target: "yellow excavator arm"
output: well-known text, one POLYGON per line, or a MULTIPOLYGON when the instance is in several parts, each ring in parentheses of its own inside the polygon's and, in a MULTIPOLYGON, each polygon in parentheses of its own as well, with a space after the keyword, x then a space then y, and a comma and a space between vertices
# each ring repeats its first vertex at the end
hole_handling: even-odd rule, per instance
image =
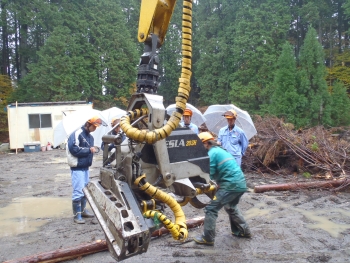
POLYGON ((154 34, 158 36, 158 48, 163 44, 164 40, 170 21, 172 15, 175 7, 176 0, 142 0, 141 5, 139 22, 138 37, 138 42, 145 42, 147 38, 151 37, 151 34, 154 34))

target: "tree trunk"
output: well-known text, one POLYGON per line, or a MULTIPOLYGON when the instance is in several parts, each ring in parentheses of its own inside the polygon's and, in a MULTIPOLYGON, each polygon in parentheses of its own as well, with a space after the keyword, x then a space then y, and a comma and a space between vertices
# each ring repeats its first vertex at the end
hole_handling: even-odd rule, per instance
MULTIPOLYGON (((46 252, 8 261, 2 263, 52 263, 59 262, 67 260, 75 259, 83 256, 103 251, 108 250, 106 240, 98 240, 91 243, 85 243, 74 247, 63 249, 59 249, 54 251, 46 252)), ((202 225, 204 221, 204 217, 195 218, 186 220, 187 228, 192 228, 197 227, 202 225)), ((157 237, 169 233, 169 230, 163 227, 151 233, 151 237, 157 237)))
POLYGON ((46 252, 17 259, 10 260, 3 263, 35 263, 39 262, 44 263, 50 263, 73 259, 86 255, 99 252, 104 251, 108 249, 107 245, 106 240, 98 240, 92 243, 85 243, 74 247, 63 249, 59 249, 54 251, 46 252))
POLYGON ((0 72, 2 75, 6 75, 10 76, 9 54, 8 32, 7 23, 7 11, 6 4, 2 2, 1 5, 1 12, 2 32, 2 51, 1 68, 1 72, 0 72))
POLYGON ((15 64, 16 70, 17 80, 19 80, 21 75, 20 71, 19 52, 19 46, 18 25, 17 16, 15 12, 14 16, 15 32, 15 64))
POLYGON ((28 46, 27 42, 28 36, 28 25, 26 24, 21 24, 20 27, 20 44, 19 48, 20 52, 20 78, 22 78, 26 76, 27 72, 27 68, 28 56, 27 51, 28 53, 28 46))
POLYGON ((261 193, 269 191, 281 191, 296 190, 300 189, 319 188, 328 188, 344 186, 350 184, 350 179, 342 179, 344 180, 323 181, 314 182, 298 183, 277 184, 269 185, 265 185, 255 186, 254 188, 254 192, 257 193, 261 193))
POLYGON ((338 26, 337 30, 338 34, 338 51, 340 55, 342 52, 342 42, 343 24, 343 14, 342 3, 339 1, 337 5, 338 17, 338 26))

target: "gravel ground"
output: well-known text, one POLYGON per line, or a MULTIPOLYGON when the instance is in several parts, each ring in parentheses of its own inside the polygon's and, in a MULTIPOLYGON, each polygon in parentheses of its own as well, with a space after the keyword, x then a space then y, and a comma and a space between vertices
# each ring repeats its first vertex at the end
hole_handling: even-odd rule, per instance
MULTIPOLYGON (((174 240, 168 235, 152 239, 147 252, 123 261, 127 262, 154 262, 160 260, 164 262, 274 262, 349 262, 350 252, 350 195, 347 191, 335 194, 325 190, 305 190, 292 192, 272 192, 257 194, 250 191, 243 196, 240 207, 251 228, 253 236, 251 239, 239 239, 231 235, 228 217, 222 209, 217 222, 217 235, 214 247, 198 246, 190 239, 202 231, 202 227, 189 230, 189 241, 181 243, 174 240)), ((65 150, 53 150, 48 152, 18 153, 0 153, 0 262, 48 251, 75 246, 84 243, 105 238, 103 233, 96 219, 88 219, 85 225, 73 224, 70 198, 71 194, 70 171, 65 158, 65 150)), ((247 174, 248 185, 252 188, 256 185, 269 183, 288 182, 297 178, 272 176, 266 178, 256 174, 247 174)), ((66 262, 115 262, 113 258, 105 251, 66 262)), ((204 215, 203 210, 185 206, 184 210, 187 219, 204 215)), ((97 178, 102 157, 99 153, 95 158, 91 171, 91 178, 97 178)))

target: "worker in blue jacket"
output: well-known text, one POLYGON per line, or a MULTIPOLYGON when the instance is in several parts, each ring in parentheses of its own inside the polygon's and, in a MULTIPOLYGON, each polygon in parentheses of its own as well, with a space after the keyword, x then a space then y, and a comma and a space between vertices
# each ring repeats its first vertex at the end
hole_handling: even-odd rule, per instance
POLYGON ((67 155, 68 165, 70 166, 73 191, 72 196, 72 203, 74 218, 74 222, 79 224, 83 224, 86 222, 81 217, 93 217, 95 216, 86 209, 86 204, 87 200, 82 190, 89 182, 89 167, 92 165, 93 155, 96 151, 96 148, 94 146, 94 138, 90 133, 95 131, 102 123, 101 119, 97 117, 93 117, 85 123, 85 125, 71 134, 68 139, 67 146, 67 155))
POLYGON ((208 132, 203 132, 198 135, 208 152, 210 159, 210 178, 218 184, 218 189, 213 199, 205 208, 204 231, 200 236, 194 238, 194 241, 199 244, 214 246, 216 221, 219 211, 223 206, 229 217, 232 236, 251 238, 251 233, 249 227, 237 206, 242 196, 247 189, 245 177, 241 169, 237 164, 233 156, 229 153, 217 145, 212 135, 208 132))
POLYGON ((236 111, 232 109, 233 110, 226 111, 223 115, 227 120, 228 125, 220 129, 219 132, 217 141, 219 145, 220 145, 230 153, 235 159, 238 165, 241 166, 242 157, 247 149, 248 144, 248 140, 243 130, 236 125, 235 124, 236 118, 237 120, 237 115, 236 111))

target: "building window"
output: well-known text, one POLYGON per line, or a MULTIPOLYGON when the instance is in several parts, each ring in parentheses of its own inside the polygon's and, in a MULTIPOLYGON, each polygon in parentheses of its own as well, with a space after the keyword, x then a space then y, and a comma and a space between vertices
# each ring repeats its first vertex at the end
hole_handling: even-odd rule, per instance
POLYGON ((51 114, 29 114, 29 128, 52 128, 51 114))

